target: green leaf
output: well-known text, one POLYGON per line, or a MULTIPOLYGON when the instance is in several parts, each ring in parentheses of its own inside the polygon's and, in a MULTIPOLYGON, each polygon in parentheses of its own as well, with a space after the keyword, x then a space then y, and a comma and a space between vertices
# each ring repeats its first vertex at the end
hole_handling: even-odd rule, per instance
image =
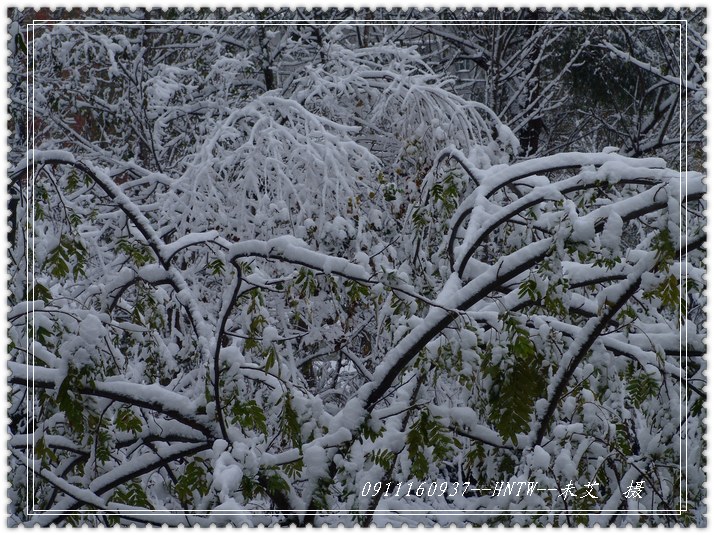
POLYGON ((57 395, 57 400, 59 409, 64 412, 68 423, 73 430, 80 434, 84 433, 85 421, 84 404, 80 395, 76 393, 82 386, 81 377, 86 374, 70 366, 67 375, 60 385, 57 395))
POLYGON ((677 316, 678 321, 681 325, 685 321, 687 312, 687 307, 683 289, 680 286, 679 279, 674 275, 669 275, 664 278, 661 283, 657 285, 654 289, 644 292, 643 296, 648 299, 659 299, 663 308, 673 311, 677 316))
POLYGON ((117 412, 115 422, 116 428, 120 431, 130 431, 136 434, 142 431, 142 421, 134 414, 130 408, 126 407, 122 407, 117 412))
POLYGON ((504 372, 497 368, 487 372, 493 376, 498 388, 494 389, 490 400, 492 407, 489 416, 489 420, 504 440, 509 440, 515 445, 517 441, 517 434, 527 432, 530 427, 530 418, 535 402, 544 395, 547 386, 546 379, 541 366, 541 359, 527 331, 519 325, 515 319, 510 317, 505 319, 506 329, 512 340, 508 345, 508 365, 504 372))
POLYGON ((95 458, 103 464, 109 461, 111 458, 110 442, 111 438, 110 435, 106 429, 101 429, 97 435, 97 442, 95 448, 95 458))
POLYGON ((57 463, 59 459, 53 450, 46 446, 44 438, 40 438, 35 444, 34 453, 35 457, 41 459, 43 466, 47 466, 49 463, 49 461, 57 463))
POLYGON ((141 484, 138 480, 135 480, 123 486, 123 489, 117 489, 109 500, 119 503, 135 507, 138 507, 146 509, 153 509, 153 507, 149 501, 141 484))
POLYGON ((251 321, 249 327, 249 333, 252 335, 258 335, 262 334, 263 329, 267 324, 267 320, 261 315, 255 315, 251 321))
POLYGON ((417 228, 422 228, 426 226, 429 220, 427 212, 424 208, 420 207, 415 207, 412 213, 412 221, 413 225, 417 228))
POLYGON ((232 423, 240 425, 243 430, 249 429, 258 431, 264 434, 267 433, 266 418, 264 412, 258 405, 255 400, 250 400, 246 402, 237 401, 233 406, 231 410, 232 418, 232 423))
POLYGON ((75 280, 81 275, 85 275, 84 268, 86 264, 88 255, 85 247, 81 242, 65 235, 61 236, 59 244, 49 253, 42 267, 48 269, 53 277, 61 279, 67 276, 70 272, 70 265, 72 266, 71 271, 75 280))
POLYGON ((215 259, 207 264, 207 267, 212 274, 218 276, 223 274, 225 270, 225 266, 222 260, 218 259, 215 259))
POLYGON ((260 347, 260 345, 256 338, 250 337, 249 337, 245 340, 244 345, 244 350, 247 351, 254 349, 256 349, 260 347))
POLYGON ((301 458, 297 460, 286 464, 283 467, 285 474, 292 478, 300 477, 304 468, 304 463, 301 458))
POLYGON ((639 408, 643 402, 658 395, 660 387, 660 383, 655 376, 642 372, 635 371, 634 367, 630 366, 628 373, 629 377, 627 383, 627 391, 635 407, 639 408))
POLYGON ((282 417, 280 423, 280 428, 281 432, 294 447, 302 448, 302 431, 298 415, 292 404, 292 395, 288 391, 284 396, 285 399, 283 408, 282 417))
POLYGON ((290 492, 290 485, 278 472, 273 472, 265 477, 265 488, 269 494, 274 494, 278 493, 283 494, 290 492))
POLYGON ((392 468, 396 459, 396 454, 388 449, 378 449, 380 450, 371 451, 366 455, 366 459, 381 467, 383 470, 388 471, 392 468))
POLYGON ((200 459, 197 459, 190 462, 186 467, 183 474, 179 477, 174 487, 175 492, 182 503, 192 503, 194 500, 193 492, 197 492, 201 496, 208 494, 209 487, 207 482, 205 469, 200 459))
POLYGON ((52 332, 40 325, 33 333, 33 339, 38 342, 44 346, 48 346, 48 339, 52 336, 52 332))
POLYGON ((532 279, 526 279, 520 284, 519 288, 518 297, 521 298, 528 296, 529 299, 536 302, 540 300, 541 296, 538 290, 536 281, 532 279))
POLYGON ((408 455, 412 463, 411 472, 418 479, 425 479, 429 474, 430 466, 434 464, 445 460, 451 456, 454 446, 454 441, 444 426, 430 416, 429 411, 423 410, 419 418, 409 431, 406 440, 408 455), (431 453, 432 463, 427 459, 427 450, 431 453))
POLYGON ((20 50, 25 54, 27 54, 27 48, 23 38, 21 34, 17 33, 15 37, 15 40, 16 48, 20 50))
POLYGON ((266 359, 264 368, 267 372, 274 367, 277 361, 277 351, 275 347, 271 346, 265 351, 265 355, 266 359))
POLYGON ((73 170, 67 178, 66 192, 72 193, 78 189, 79 185, 79 177, 73 170))
POLYGON ((675 243, 672 238, 668 228, 665 228, 658 233, 652 241, 652 246, 656 253, 657 270, 662 271, 666 270, 668 266, 678 255, 675 247, 675 243))
POLYGON ((140 267, 152 261, 153 255, 149 247, 122 236, 117 242, 115 246, 116 251, 124 254, 135 262, 136 265, 140 267))
POLYGON ((54 278, 64 278, 69 272, 69 267, 67 263, 68 257, 61 244, 51 251, 46 260, 44 266, 49 269, 54 278))
POLYGON ((360 427, 359 434, 364 437, 371 442, 375 442, 379 437, 383 436, 384 431, 384 427, 380 424, 376 425, 377 429, 376 431, 370 423, 375 420, 371 420, 366 422, 360 427))
POLYGON ((352 302, 357 302, 366 297, 369 296, 369 288, 365 285, 355 281, 347 281, 344 286, 348 289, 347 294, 352 302))
POLYGON ((30 293, 28 293, 27 300, 40 300, 46 303, 52 301, 53 297, 49 289, 43 285, 39 283, 35 283, 30 293))

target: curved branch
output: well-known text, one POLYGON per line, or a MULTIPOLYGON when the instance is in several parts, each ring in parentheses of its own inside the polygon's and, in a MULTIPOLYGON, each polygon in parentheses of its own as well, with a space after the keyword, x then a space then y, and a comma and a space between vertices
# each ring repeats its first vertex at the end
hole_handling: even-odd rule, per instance
POLYGON ((705 231, 703 231, 696 236, 692 238, 683 245, 682 246, 679 251, 679 257, 681 258, 687 255, 689 252, 700 249, 706 244, 706 240, 707 236, 705 231))
MULTIPOLYGON (((123 294, 130 288, 139 282, 144 282, 153 287, 164 285, 174 287, 173 282, 168 276, 161 278, 154 278, 150 279, 146 277, 142 277, 140 273, 130 272, 131 276, 124 283, 123 280, 119 286, 114 286, 107 292, 107 296, 111 295, 113 291, 116 292, 112 298, 107 310, 110 312, 116 307, 123 294)), ((119 276, 123 275, 121 271, 118 275, 119 276)), ((122 270, 125 274, 127 271, 122 270)))
POLYGON ((646 62, 636 59, 629 53, 623 51, 608 42, 602 44, 597 46, 614 54, 624 61, 634 65, 648 73, 658 77, 667 83, 675 85, 679 88, 691 91, 695 91, 700 89, 700 87, 688 79, 684 79, 662 73, 660 68, 654 66, 646 62))
MULTIPOLYGON (((660 199, 666 192, 661 184, 641 193, 607 206, 607 211, 599 209, 582 217, 595 219, 601 213, 617 212, 623 223, 668 207, 667 197, 660 199), (620 210, 614 208, 619 206, 620 210)), ((547 200, 545 194, 529 198, 535 191, 508 206, 505 214, 494 219, 476 238, 463 257, 458 269, 459 276, 463 277, 468 261, 491 232, 520 212, 547 200)), ((566 187, 560 192, 564 194, 579 190, 591 189, 599 185, 595 182, 577 185, 568 185, 572 180, 562 182, 566 187)), ((682 203, 698 200, 704 195, 699 190, 685 196, 682 203)), ((597 219, 593 226, 596 232, 601 232, 604 228, 607 219, 603 217, 597 219)), ((455 239, 453 230, 449 243, 452 248, 455 239)), ((624 180, 619 183, 627 184, 634 182, 632 180, 624 180)), ((634 183, 644 183, 639 178, 634 183)), ((546 192, 553 191, 546 188, 546 192)), ((451 250, 449 255, 453 256, 451 250)))
MULTIPOLYGON (((212 334, 201 313, 201 308, 190 291, 188 284, 180 271, 171 265, 170 250, 154 229, 151 223, 114 181, 103 173, 97 171, 85 163, 75 160, 72 154, 64 151, 33 151, 33 161, 39 161, 45 164, 68 165, 80 170, 102 189, 118 206, 139 231, 155 255, 171 282, 172 287, 176 290, 178 302, 187 312, 197 336, 198 347, 206 364, 211 360, 211 352, 207 344, 212 334)), ((13 176, 21 173, 24 169, 15 169, 13 176)))
MULTIPOLYGON (((208 442, 188 448, 178 448, 164 457, 155 453, 148 453, 116 470, 94 480, 89 489, 81 489, 67 483, 60 489, 70 497, 59 505, 63 506, 52 511, 54 515, 43 516, 39 524, 45 526, 49 526, 61 517, 86 503, 102 509, 109 509, 108 505, 100 496, 135 478, 163 467, 174 461, 197 454, 211 447, 208 442), (131 464, 138 464, 137 468, 131 470, 131 464), (73 487, 67 490, 66 485, 73 487)), ((43 470, 42 475, 55 479, 49 471, 43 470)))
POLYGON ((232 310, 235 305, 242 281, 242 274, 241 269, 237 262, 232 263, 236 269, 236 277, 230 290, 229 289, 230 296, 224 303, 219 320, 219 324, 215 340, 215 344, 213 358, 213 389, 215 408, 218 421, 223 439, 230 442, 224 418, 220 395, 220 356, 227 320, 232 310))
MULTIPOLYGON (((633 169, 648 169, 654 171, 663 171, 664 161, 658 158, 638 159, 625 157, 615 154, 592 154, 575 152, 542 157, 513 164, 505 168, 499 167, 490 169, 482 179, 483 184, 463 201, 458 215, 453 221, 447 249, 453 270, 453 253, 454 245, 460 227, 473 210, 474 199, 482 194, 487 200, 500 189, 511 185, 519 180, 541 174, 569 169, 577 169, 592 165, 601 167, 606 164, 615 162, 624 164, 633 169)), ((653 184, 645 177, 623 178, 617 182, 624 184, 653 184)), ((571 186, 566 186, 561 193, 565 194, 586 188, 581 184, 576 183, 571 186)), ((594 183, 588 187, 597 187, 594 183)))
MULTIPOLYGON (((423 321, 392 350, 387 355, 374 374, 375 381, 362 388, 367 410, 371 411, 376 404, 388 390, 393 381, 430 341, 437 336, 459 316, 454 313, 447 312, 440 309, 432 308, 423 321)), ((452 307, 460 311, 466 311, 490 293, 508 281, 532 267, 546 257, 553 243, 552 238, 547 238, 503 258, 495 265, 462 288, 449 295, 449 289, 442 290, 445 298, 456 300, 456 305, 452 307)))
MULTIPOLYGON (((75 392, 79 394, 107 399, 151 410, 164 415, 201 433, 207 438, 214 438, 214 433, 210 426, 193 415, 188 415, 180 409, 195 411, 194 403, 184 396, 155 385, 144 385, 119 381, 115 382, 97 382, 92 386, 83 386, 75 392)), ((11 374, 9 383, 37 388, 50 389, 56 389, 64 378, 57 374, 44 372, 52 372, 56 370, 47 370, 37 366, 33 367, 32 375, 28 377, 26 365, 13 362, 8 363, 11 374)))
POLYGON ((630 158, 612 153, 594 153, 570 152, 519 162, 505 168, 501 167, 497 168, 491 172, 482 187, 486 198, 490 198, 500 189, 519 180, 535 175, 570 169, 575 169, 590 166, 601 166, 609 162, 618 162, 633 168, 665 169, 665 160, 658 158, 648 158, 642 159, 630 158))
POLYGON ((636 277, 631 277, 619 284, 623 290, 616 302, 607 307, 600 316, 589 321, 583 328, 579 337, 575 339, 563 360, 567 366, 562 372, 550 397, 547 409, 541 419, 535 438, 534 445, 541 445, 550 421, 571 377, 592 346, 615 315, 639 289, 644 271, 643 269, 636 277))

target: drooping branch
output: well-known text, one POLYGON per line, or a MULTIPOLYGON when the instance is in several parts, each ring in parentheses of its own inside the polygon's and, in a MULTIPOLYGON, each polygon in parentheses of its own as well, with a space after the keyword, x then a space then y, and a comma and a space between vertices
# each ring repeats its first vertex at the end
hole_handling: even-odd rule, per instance
MULTIPOLYGON (((554 195, 558 194, 562 195, 580 190, 585 191, 599 186, 597 180, 584 181, 578 176, 547 187, 539 188, 501 210, 487 219, 474 236, 470 236, 470 243, 467 250, 461 255, 461 262, 457 262, 459 276, 463 278, 469 259, 473 256, 480 245, 484 243, 489 234, 518 214, 547 200, 555 200, 554 195)), ((647 214, 667 208, 667 191, 661 183, 643 192, 594 211, 580 218, 591 221, 595 232, 601 232, 607 220, 605 214, 617 213, 624 223, 647 214)), ((690 191, 683 195, 682 203, 697 201, 703 197, 703 191, 698 180, 694 180, 690 191)), ((643 177, 632 179, 624 179, 618 182, 622 184, 645 184, 653 182, 643 177)), ((456 226, 449 240, 449 250, 452 257, 456 236, 456 226)), ((460 214, 459 225, 471 214, 473 209, 468 209, 460 214)))
MULTIPOLYGON (((577 152, 570 152, 528 160, 504 167, 498 166, 481 173, 479 187, 463 200, 450 222, 451 229, 447 247, 453 270, 455 244, 462 225, 472 213, 477 199, 481 197, 489 199, 499 190, 526 178, 569 169, 578 169, 588 166, 599 167, 603 175, 602 179, 608 179, 608 168, 602 169, 606 165, 624 165, 639 176, 616 176, 615 183, 628 184, 651 184, 652 176, 664 172, 664 161, 657 158, 639 159, 624 157, 617 154, 607 153, 590 154, 577 152)), ((597 187, 597 180, 576 180, 575 176, 566 183, 559 192, 563 195, 583 189, 597 187)), ((517 213, 527 208, 522 208, 514 213, 517 213)))
MULTIPOLYGON (((155 411, 179 422, 201 433, 205 437, 214 438, 214 432, 208 420, 202 418, 197 414, 197 407, 195 403, 182 395, 157 385, 144 385, 120 381, 105 382, 97 381, 92 386, 84 385, 77 390, 77 394, 98 397, 155 411)), ((29 373, 27 365, 11 362, 8 364, 11 374, 10 383, 37 388, 54 389, 58 387, 64 378, 57 370, 44 369, 38 366, 33 366, 29 373)))
MULTIPOLYGON (((141 211, 111 178, 93 168, 88 164, 75 160, 72 154, 62 151, 32 151, 32 161, 50 165, 68 165, 82 172, 101 188, 117 205, 139 231, 152 250, 163 270, 162 277, 168 279, 176 293, 178 302, 186 311, 196 332, 196 336, 199 349, 206 364, 211 360, 212 353, 208 345, 212 335, 210 327, 204 319, 200 307, 185 278, 179 270, 171 264, 171 251, 167 248, 165 243, 154 229, 151 223, 141 211)), ((12 177, 23 172, 24 168, 12 171, 12 177)))
MULTIPOLYGON (((136 478, 166 466, 175 461, 195 455, 211 447, 211 443, 203 443, 198 445, 167 447, 161 454, 152 452, 141 455, 118 468, 93 480, 88 489, 78 489, 73 492, 67 492, 69 497, 57 504, 50 515, 43 515, 38 523, 43 526, 49 526, 60 517, 75 510, 85 504, 99 506, 101 510, 109 507, 101 496, 136 478)), ((47 472, 42 475, 49 475, 47 472)), ((66 490, 64 487, 59 490, 66 490)))
POLYGON ((420 294, 412 287, 402 282, 395 282, 384 280, 375 273, 368 272, 363 266, 351 262, 346 259, 333 256, 309 249, 304 242, 291 236, 281 236, 266 241, 256 240, 247 240, 239 242, 228 247, 228 256, 232 262, 239 258, 248 257, 255 257, 278 261, 301 266, 329 275, 333 275, 367 285, 381 284, 396 293, 400 293, 420 301, 430 306, 441 308, 447 311, 458 313, 456 309, 449 309, 447 305, 441 304, 420 294))

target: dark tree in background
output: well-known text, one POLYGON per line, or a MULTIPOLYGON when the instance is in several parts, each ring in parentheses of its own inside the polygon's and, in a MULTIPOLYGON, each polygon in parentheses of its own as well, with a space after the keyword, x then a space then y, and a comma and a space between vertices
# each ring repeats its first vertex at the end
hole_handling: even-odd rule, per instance
POLYGON ((306 11, 301 9, 250 11, 10 11, 10 401, 10 524, 382 524, 704 524, 704 110, 704 10, 530 11, 306 11), (481 491, 452 492, 455 483, 493 487, 493 482, 529 480, 546 489, 596 483, 596 497, 546 492, 498 498, 481 491), (628 485, 644 481, 639 499, 626 492, 628 485), (394 494, 397 483, 414 486, 409 496, 394 494))

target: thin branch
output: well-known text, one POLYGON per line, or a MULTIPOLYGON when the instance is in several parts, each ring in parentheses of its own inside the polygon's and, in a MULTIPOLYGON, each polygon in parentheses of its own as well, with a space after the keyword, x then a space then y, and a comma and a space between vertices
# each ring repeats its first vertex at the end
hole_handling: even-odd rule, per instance
POLYGON ((215 340, 215 344, 213 358, 213 389, 216 414, 223 438, 228 442, 230 442, 224 418, 220 392, 220 355, 227 321, 230 314, 236 303, 238 294, 242 283, 242 274, 240 266, 237 262, 232 262, 236 270, 236 275, 231 288, 229 292, 230 296, 224 303, 219 319, 219 324, 215 340))

